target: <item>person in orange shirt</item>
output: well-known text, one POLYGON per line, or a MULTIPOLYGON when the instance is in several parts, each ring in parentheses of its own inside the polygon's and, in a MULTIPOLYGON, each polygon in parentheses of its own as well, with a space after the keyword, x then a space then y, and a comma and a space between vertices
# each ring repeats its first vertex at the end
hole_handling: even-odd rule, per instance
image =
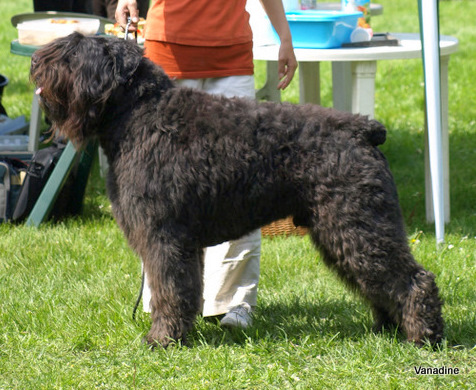
MULTIPOLYGON (((146 18, 145 47, 145 56, 161 66, 168 75, 180 85, 201 89, 211 93, 220 94, 230 97, 236 96, 254 98, 255 92, 253 73, 253 39, 245 0, 153 0, 146 18)), ((204 317, 224 315, 220 322, 222 326, 240 327, 245 328, 252 324, 252 307, 256 306, 260 264, 261 234, 259 229, 235 241, 227 242, 205 250, 204 289, 204 305, 202 311, 204 317)), ((277 89, 285 89, 291 81, 297 68, 289 27, 285 16, 282 0, 260 0, 281 41, 278 62, 279 82, 277 89)), ((129 31, 134 31, 139 18, 136 0, 119 0, 115 16, 118 23, 125 29, 128 16, 132 21, 129 31)), ((144 310, 149 312, 150 292, 145 274, 144 299, 144 310)))

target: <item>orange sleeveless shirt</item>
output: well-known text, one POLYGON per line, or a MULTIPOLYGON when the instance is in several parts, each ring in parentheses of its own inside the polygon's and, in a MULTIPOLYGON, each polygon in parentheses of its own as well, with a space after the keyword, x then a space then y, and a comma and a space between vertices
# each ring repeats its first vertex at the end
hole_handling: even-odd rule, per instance
POLYGON ((145 55, 163 68, 170 77, 177 78, 203 78, 253 74, 252 41, 252 34, 249 22, 249 15, 245 10, 246 0, 155 0, 148 12, 145 39, 145 55))

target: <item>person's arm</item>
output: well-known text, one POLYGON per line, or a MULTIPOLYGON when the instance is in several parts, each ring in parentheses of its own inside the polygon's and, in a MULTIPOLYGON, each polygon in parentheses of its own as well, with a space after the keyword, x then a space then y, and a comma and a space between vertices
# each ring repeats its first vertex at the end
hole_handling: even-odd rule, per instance
POLYGON ((127 23, 127 18, 130 17, 132 22, 129 31, 136 31, 137 27, 137 23, 139 22, 139 13, 136 0, 119 0, 118 3, 115 14, 116 21, 124 28, 126 27, 127 23))
POLYGON ((291 34, 284 10, 282 0, 260 0, 261 3, 279 37, 281 42, 278 59, 278 76, 280 80, 278 85, 278 89, 285 89, 291 81, 297 68, 297 61, 294 52, 291 34))

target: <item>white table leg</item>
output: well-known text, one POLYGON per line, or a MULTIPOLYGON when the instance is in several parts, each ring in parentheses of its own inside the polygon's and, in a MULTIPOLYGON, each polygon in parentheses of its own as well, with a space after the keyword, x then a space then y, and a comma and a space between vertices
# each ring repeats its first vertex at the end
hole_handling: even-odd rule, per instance
POLYGON ((352 73, 351 62, 332 62, 333 107, 339 110, 347 112, 352 112, 352 73))
MULTIPOLYGON (((449 56, 440 56, 440 84, 441 106, 441 123, 442 157, 443 178, 444 196, 444 206, 445 222, 450 222, 450 196, 449 173, 449 150, 448 99, 448 72, 449 56)), ((431 223, 435 221, 433 204, 431 178, 429 159, 429 149, 428 132, 425 130, 425 193, 426 215, 427 221, 431 223)))
POLYGON ((361 62, 356 62, 352 63, 352 108, 351 112, 369 116, 370 118, 374 118, 375 96, 375 78, 377 65, 377 61, 365 61, 361 62))
POLYGON ((33 152, 38 150, 39 138, 41 118, 41 109, 39 105, 39 100, 38 96, 34 93, 32 101, 31 114, 30 119, 29 132, 28 151, 33 152))
POLYGON ((319 62, 300 62, 298 67, 299 71, 299 102, 302 104, 307 103, 320 104, 320 66, 319 62))
POLYGON ((368 115, 370 118, 374 118, 375 92, 375 78, 377 66, 377 61, 357 61, 353 62, 332 63, 333 75, 333 99, 334 107, 341 110, 364 115, 368 115))

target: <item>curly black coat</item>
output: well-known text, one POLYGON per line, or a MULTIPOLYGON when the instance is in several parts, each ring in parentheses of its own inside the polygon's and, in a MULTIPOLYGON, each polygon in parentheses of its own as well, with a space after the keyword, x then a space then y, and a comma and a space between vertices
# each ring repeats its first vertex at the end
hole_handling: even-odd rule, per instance
POLYGON ((394 182, 387 163, 377 146, 385 141, 385 129, 379 122, 363 117, 313 105, 262 103, 243 99, 212 96, 196 90, 176 87, 160 68, 144 57, 141 49, 135 44, 112 38, 88 37, 75 33, 52 43, 37 51, 32 59, 31 78, 37 84, 42 106, 58 130, 78 146, 97 136, 110 164, 107 186, 115 217, 130 244, 143 260, 152 292, 152 326, 147 338, 150 344, 167 346, 172 339, 184 339, 201 307, 203 267, 202 248, 234 239, 275 220, 291 215, 296 223, 309 227, 311 237, 326 263, 350 286, 368 300, 373 310, 377 330, 389 325, 400 325, 409 340, 419 343, 441 341, 443 330, 441 303, 433 275, 416 263, 409 250, 394 182))

